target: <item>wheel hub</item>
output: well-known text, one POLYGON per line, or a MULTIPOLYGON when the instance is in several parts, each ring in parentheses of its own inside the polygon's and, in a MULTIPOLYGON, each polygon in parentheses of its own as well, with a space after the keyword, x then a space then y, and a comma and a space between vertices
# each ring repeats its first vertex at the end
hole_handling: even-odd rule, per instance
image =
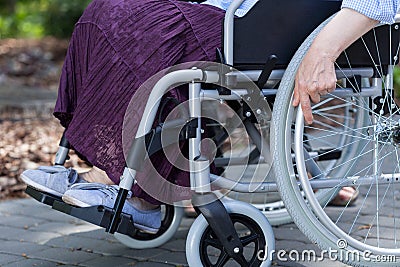
POLYGON ((392 139, 394 144, 398 146, 399 146, 400 142, 400 127, 396 127, 396 128, 395 130, 394 128, 393 135, 392 139))
POLYGON ((396 123, 396 125, 392 125, 376 126, 376 134, 378 142, 385 144, 390 143, 394 146, 400 146, 400 127, 399 123, 396 123))

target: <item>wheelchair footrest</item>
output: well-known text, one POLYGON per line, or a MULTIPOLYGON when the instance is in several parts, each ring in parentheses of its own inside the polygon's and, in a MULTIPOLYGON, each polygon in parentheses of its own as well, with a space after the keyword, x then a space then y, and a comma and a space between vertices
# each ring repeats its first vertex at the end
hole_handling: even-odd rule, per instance
POLYGON ((47 205, 52 206, 54 202, 55 201, 57 200, 62 201, 61 198, 44 192, 39 191, 29 186, 26 187, 25 193, 27 194, 38 201, 47 205))
MULTIPOLYGON (((70 205, 62 201, 61 197, 54 196, 37 190, 28 186, 25 192, 32 197, 37 200, 52 207, 53 209, 83 220, 99 226, 105 228, 107 228, 111 220, 111 218, 114 213, 114 211, 110 208, 102 206, 85 207, 83 208, 70 205)), ((116 232, 136 238, 138 237, 139 231, 134 227, 133 222, 130 215, 123 213, 121 215, 121 219, 116 232)))

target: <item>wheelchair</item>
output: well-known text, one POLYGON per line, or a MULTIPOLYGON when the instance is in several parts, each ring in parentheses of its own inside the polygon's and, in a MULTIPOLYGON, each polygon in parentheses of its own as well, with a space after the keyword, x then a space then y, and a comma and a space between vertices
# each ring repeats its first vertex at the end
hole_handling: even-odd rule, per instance
MULTIPOLYGON (((291 106, 296 70, 318 32, 340 8, 341 1, 311 0, 259 1, 245 17, 235 19, 234 12, 244 0, 235 0, 227 10, 224 22, 223 47, 218 63, 198 62, 175 67, 154 83, 133 142, 128 152, 125 169, 121 178, 119 193, 113 208, 102 207, 79 208, 65 204, 59 199, 27 187, 27 194, 55 209, 103 227, 125 244, 134 248, 146 248, 158 246, 170 239, 179 225, 183 210, 173 204, 165 206, 161 230, 155 235, 143 233, 134 228, 131 218, 122 212, 124 202, 144 159, 153 153, 180 140, 187 140, 189 149, 190 186, 193 192, 192 203, 199 215, 191 226, 185 247, 189 266, 224 266, 232 263, 241 266, 270 266, 274 250, 274 236, 270 221, 276 224, 288 222, 291 218, 307 237, 325 251, 335 250, 340 261, 357 266, 394 265, 393 261, 381 260, 400 256, 397 240, 399 177, 400 120, 399 105, 393 87, 394 73, 400 50, 399 17, 394 25, 379 25, 350 46, 336 61, 337 88, 312 107, 314 118, 313 124, 305 125, 301 109, 291 106), (217 149, 238 128, 244 129, 249 141, 238 158, 235 153, 218 153, 213 160, 215 165, 227 169, 236 167, 243 168, 238 178, 210 174, 210 161, 204 157, 200 148, 204 124, 214 131, 212 139, 217 149), (188 84, 189 100, 181 118, 163 123, 162 127, 152 128, 162 97, 169 88, 179 84, 188 84), (363 198, 356 207, 346 206, 332 210, 327 207, 330 200, 345 186, 354 186, 363 198), (224 123, 203 120, 202 105, 207 101, 229 107, 235 115, 224 123), (235 199, 232 192, 227 199, 214 193, 212 186, 240 193, 240 201, 235 199), (279 199, 267 199, 266 203, 248 203, 256 195, 276 194, 278 190, 279 199), (268 29, 259 30, 258 25, 268 25, 268 29), (369 210, 374 210, 373 216, 365 216, 369 210), (386 230, 390 227, 395 230, 390 233, 386 230)), ((68 140, 63 138, 56 159, 56 164, 64 164, 69 150, 68 140)))

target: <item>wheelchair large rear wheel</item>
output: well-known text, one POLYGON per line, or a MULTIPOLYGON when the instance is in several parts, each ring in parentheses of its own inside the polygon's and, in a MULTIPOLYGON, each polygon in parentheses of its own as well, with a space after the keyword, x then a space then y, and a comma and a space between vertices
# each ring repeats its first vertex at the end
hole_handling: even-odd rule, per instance
POLYGON ((305 126, 301 109, 292 108, 292 100, 296 71, 313 40, 320 30, 328 21, 326 21, 309 36, 296 53, 286 71, 277 94, 273 114, 273 128, 271 140, 274 157, 273 169, 278 178, 277 183, 284 203, 299 229, 313 242, 319 245, 323 250, 336 252, 337 259, 356 266, 395 266, 400 254, 398 243, 399 230, 398 226, 400 202, 398 195, 400 174, 400 112, 393 90, 393 69, 397 62, 400 42, 397 23, 391 26, 378 26, 347 50, 336 64, 338 80, 336 91, 322 99, 321 103, 313 105, 314 124, 305 126), (332 167, 330 174, 323 173, 321 165, 307 149, 308 145, 322 142, 331 143, 341 138, 346 142, 340 146, 328 149, 325 153, 340 153, 341 157, 332 167), (359 191, 359 196, 354 205, 345 202, 342 207, 333 207, 326 205, 343 186, 352 186, 359 191), (343 115, 340 111, 335 115, 326 115, 325 110, 341 104, 356 112, 350 117, 352 127, 343 124, 343 115), (314 139, 307 138, 308 133, 313 133, 314 139), (367 55, 360 60, 359 54, 367 55), (327 201, 320 201, 321 195, 327 201))

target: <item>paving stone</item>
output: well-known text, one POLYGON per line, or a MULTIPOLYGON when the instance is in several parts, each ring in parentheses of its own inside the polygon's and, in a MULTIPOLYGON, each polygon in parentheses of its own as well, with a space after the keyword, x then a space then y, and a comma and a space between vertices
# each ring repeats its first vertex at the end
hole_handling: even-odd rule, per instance
POLYGON ((75 250, 62 248, 51 248, 46 250, 37 252, 31 254, 30 258, 40 259, 50 261, 58 262, 64 264, 70 264, 74 265, 88 261, 96 258, 100 256, 99 254, 91 253, 84 251, 75 250))
POLYGON ((177 265, 168 264, 164 263, 152 262, 139 262, 133 267, 170 267, 172 266, 177 267, 177 265))
POLYGON ((326 260, 322 260, 324 261, 313 262, 307 261, 308 262, 303 262, 283 261, 275 261, 272 265, 272 266, 287 267, 322 267, 320 266, 327 267, 342 267, 349 266, 339 262, 326 260))
POLYGON ((55 247, 65 248, 70 249, 77 249, 90 251, 94 253, 105 255, 114 255, 119 256, 123 255, 126 257, 136 258, 140 260, 147 260, 148 256, 145 255, 152 255, 155 253, 159 254, 165 251, 160 249, 142 250, 138 250, 132 249, 124 245, 117 240, 110 234, 111 238, 107 239, 97 239, 84 236, 79 234, 64 236, 50 240, 47 245, 55 247))
POLYGON ((303 267, 306 266, 300 263, 288 261, 273 261, 272 264, 272 266, 277 267, 303 267))
MULTIPOLYGON (((364 238, 367 236, 368 236, 367 240, 371 238, 377 238, 378 236, 382 239, 394 240, 394 232, 393 228, 384 227, 380 227, 379 229, 379 236, 378 234, 377 230, 378 230, 376 226, 371 227, 373 228, 365 228, 357 231, 355 234, 364 238)), ((395 245, 392 246, 395 247, 395 245)))
POLYGON ((67 227, 66 222, 46 222, 41 224, 30 227, 31 230, 35 231, 44 232, 48 232, 57 233, 62 235, 66 235, 74 233, 86 232, 96 230, 100 228, 96 226, 91 224, 81 224, 69 223, 67 227))
POLYGON ((104 243, 110 243, 106 240, 102 240, 90 238, 85 237, 77 235, 65 235, 67 236, 63 236, 49 240, 46 244, 46 245, 54 247, 59 247, 71 249, 72 248, 79 249, 93 249, 97 252, 99 247, 104 246, 104 243))
MULTIPOLYGON (((69 222, 67 221, 71 220, 71 216, 58 211, 52 209, 48 206, 43 206, 46 208, 43 208, 34 213, 33 217, 37 218, 41 218, 46 220, 48 221, 52 221, 69 222)), ((30 211, 25 211, 28 212, 30 211)))
POLYGON ((296 228, 287 228, 275 227, 274 230, 275 239, 278 240, 288 240, 299 241, 303 242, 307 239, 302 232, 301 232, 296 228))
POLYGON ((50 240, 57 237, 61 236, 62 235, 56 233, 42 232, 38 232, 27 229, 12 228, 10 227, 3 230, 6 227, 0 227, 0 229, 1 237, 7 240, 24 241, 28 241, 28 240, 33 243, 42 244, 44 244, 50 240))
POLYGON ((36 252, 45 250, 50 248, 48 246, 42 245, 35 243, 30 242, 14 241, 1 241, 0 252, 9 254, 18 255, 26 255, 30 256, 31 254, 36 252))
POLYGON ((137 266, 135 260, 127 258, 110 256, 101 256, 92 260, 82 263, 81 264, 81 265, 86 266, 101 267, 120 266, 137 266))
POLYGON ((187 263, 186 256, 184 252, 164 252, 164 253, 157 255, 151 258, 151 261, 155 261, 163 263, 179 265, 187 265, 187 263))
MULTIPOLYGON (((3 214, 16 214, 14 213, 19 210, 17 209, 21 207, 21 204, 18 204, 12 201, 3 201, 5 202, 1 202, 0 208, 0 212, 3 214)), ((18 212, 19 214, 22 212, 18 212)))
POLYGON ((301 254, 303 251, 307 250, 311 250, 315 251, 317 255, 321 250, 315 245, 310 242, 308 243, 290 240, 283 240, 276 242, 275 247, 276 254, 278 251, 282 250, 286 251, 285 255, 290 252, 294 250, 293 254, 297 252, 301 254))
POLYGON ((71 216, 55 210, 49 206, 39 202, 33 199, 29 199, 22 201, 8 201, 2 202, 2 205, 0 205, 0 212, 5 214, 20 215, 29 215, 29 217, 51 221, 62 221, 71 220, 71 216), (35 202, 39 204, 27 204, 26 205, 27 201, 35 202))
MULTIPOLYGON (((118 256, 123 256, 127 257, 127 255, 131 255, 133 251, 137 251, 135 250, 130 248, 120 243, 110 243, 106 240, 101 242, 103 243, 101 244, 96 247, 88 248, 90 249, 94 252, 99 254, 111 256, 111 255, 118 256)), ((141 256, 141 253, 136 254, 141 256)), ((135 256, 130 258, 135 258, 136 260, 135 256)), ((139 251, 143 251, 141 250, 136 250, 139 251)))
MULTIPOLYGON (((379 216, 379 225, 382 226, 394 228, 395 227, 398 229, 400 229, 400 222, 399 218, 396 218, 384 216, 379 216)), ((357 223, 366 225, 369 224, 376 224, 376 218, 373 217, 375 216, 365 216, 363 217, 357 218, 357 223)), ((398 213, 399 215, 400 213, 400 212, 398 213)))
POLYGON ((71 218, 69 217, 71 216, 61 213, 57 212, 53 210, 43 209, 38 209, 40 210, 35 210, 33 214, 32 215, 33 210, 25 211, 4 212, 5 215, 15 215, 26 216, 30 218, 35 219, 47 221, 57 221, 64 222, 71 218))
POLYGON ((315 255, 313 254, 308 254, 311 252, 303 252, 304 250, 308 250, 312 249, 308 247, 301 250, 297 250, 299 254, 292 252, 288 251, 288 253, 284 254, 280 254, 280 256, 275 255, 274 261, 276 265, 281 266, 300 266, 315 267, 319 266, 330 267, 342 267, 348 265, 333 260, 328 258, 324 257, 326 255, 321 255, 320 250, 315 250, 318 251, 315 255))
POLYGON ((33 207, 39 206, 43 206, 43 203, 41 203, 37 201, 31 201, 34 199, 28 198, 23 198, 21 199, 16 199, 12 201, 15 204, 25 206, 35 206, 33 207))
POLYGON ((174 239, 176 240, 172 240, 160 247, 166 249, 173 251, 178 251, 185 252, 186 240, 182 239, 174 239))
POLYGON ((98 228, 97 230, 90 231, 77 234, 74 233, 73 235, 77 235, 90 238, 103 240, 112 239, 114 238, 113 235, 110 234, 104 231, 106 230, 102 228, 98 228))
POLYGON ((166 253, 166 251, 165 249, 157 248, 154 248, 150 249, 145 249, 141 250, 137 249, 130 249, 126 250, 123 254, 123 256, 132 258, 136 259, 140 261, 146 261, 155 257, 162 254, 166 253))
POLYGON ((14 262, 21 260, 25 259, 24 258, 23 256, 12 255, 3 253, 0 253, 0 266, 3 266, 8 264, 14 262))
POLYGON ((174 236, 175 239, 182 239, 186 240, 187 235, 188 235, 189 230, 188 228, 182 229, 184 228, 179 228, 176 232, 174 236))
MULTIPOLYGON (((24 259, 17 262, 15 262, 2 266, 3 267, 34 267, 38 266, 43 267, 53 267, 61 265, 57 262, 50 261, 37 259, 24 259)), ((62 266, 65 267, 65 265, 62 266)))
POLYGON ((179 226, 178 230, 185 229, 186 229, 190 228, 190 227, 193 223, 195 219, 196 218, 185 218, 181 221, 180 228, 179 226))
POLYGON ((41 218, 28 217, 23 215, 13 215, 9 214, 7 215, 3 215, 1 221, 0 220, 0 225, 4 226, 8 226, 18 228, 29 228, 40 225, 41 224, 46 222, 47 221, 41 218))

